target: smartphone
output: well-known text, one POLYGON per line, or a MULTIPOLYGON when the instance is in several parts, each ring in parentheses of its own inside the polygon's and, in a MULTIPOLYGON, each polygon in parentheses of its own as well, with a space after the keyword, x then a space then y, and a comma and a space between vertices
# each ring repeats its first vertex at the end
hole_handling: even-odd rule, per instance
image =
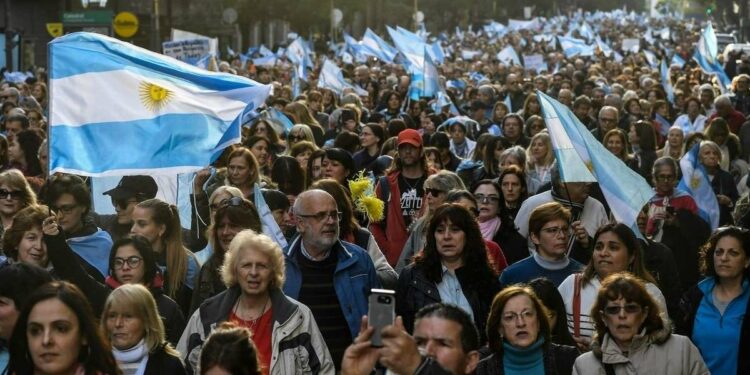
POLYGON ((395 317, 395 291, 383 289, 372 289, 368 299, 369 301, 368 318, 369 326, 374 327, 374 332, 371 341, 371 346, 376 347, 383 347, 382 343, 381 330, 386 326, 393 324, 395 317))

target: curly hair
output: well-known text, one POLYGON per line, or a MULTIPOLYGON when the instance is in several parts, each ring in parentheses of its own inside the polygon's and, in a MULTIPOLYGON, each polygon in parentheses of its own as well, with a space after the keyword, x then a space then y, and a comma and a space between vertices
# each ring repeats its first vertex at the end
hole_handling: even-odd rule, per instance
MULTIPOLYGON (((703 275, 707 277, 714 277, 718 283, 720 282, 715 269, 715 265, 714 256, 718 242, 725 237, 733 237, 739 242, 746 257, 750 257, 750 231, 742 227, 730 226, 717 229, 700 249, 700 270, 703 275)), ((750 278, 750 268, 745 268, 744 275, 745 279, 750 278)))
POLYGON ((662 312, 653 298, 647 290, 643 281, 637 277, 627 272, 622 272, 613 274, 604 279, 600 287, 595 301, 590 312, 590 316, 594 323, 595 331, 593 339, 596 341, 601 342, 608 329, 604 321, 603 310, 607 305, 607 301, 614 301, 622 298, 629 302, 633 302, 639 305, 645 310, 647 315, 641 328, 646 330, 646 334, 663 329, 665 323, 661 316, 662 312))
POLYGON ((461 255, 464 267, 471 270, 471 275, 478 280, 495 277, 494 273, 488 262, 486 254, 486 246, 477 222, 471 213, 461 205, 453 203, 446 203, 437 208, 429 222, 424 250, 414 257, 415 266, 423 271, 428 280, 437 283, 442 282, 442 275, 441 256, 438 251, 435 235, 439 226, 449 223, 458 227, 464 232, 465 241, 461 255))
POLYGON ((227 288, 231 288, 239 283, 237 276, 237 271, 242 254, 246 251, 251 250, 260 252, 264 254, 268 257, 270 262, 269 267, 273 273, 270 288, 282 288, 284 284, 285 274, 285 265, 284 254, 278 244, 265 235, 257 233, 251 229, 246 229, 237 234, 230 244, 229 248, 226 253, 221 269, 222 280, 227 288))

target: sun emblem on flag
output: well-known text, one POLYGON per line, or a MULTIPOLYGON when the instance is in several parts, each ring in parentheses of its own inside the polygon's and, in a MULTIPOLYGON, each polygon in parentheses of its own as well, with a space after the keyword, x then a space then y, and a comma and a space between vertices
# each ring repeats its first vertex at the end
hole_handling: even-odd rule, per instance
POLYGON ((171 91, 156 84, 145 81, 141 83, 139 88, 141 101, 148 110, 155 111, 159 110, 162 108, 169 102, 173 95, 171 91))
POLYGON ((585 164, 588 170, 593 173, 594 168, 593 164, 591 160, 587 160, 586 162, 585 160, 585 164))
POLYGON ((693 190, 697 189, 701 184, 701 180, 700 176, 695 176, 690 179, 690 185, 693 190))

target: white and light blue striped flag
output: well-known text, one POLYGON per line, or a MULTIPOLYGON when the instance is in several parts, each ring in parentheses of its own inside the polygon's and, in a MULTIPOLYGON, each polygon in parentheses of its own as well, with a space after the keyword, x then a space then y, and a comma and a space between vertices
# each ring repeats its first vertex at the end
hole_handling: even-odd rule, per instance
POLYGON ((727 89, 731 84, 731 80, 726 73, 724 69, 719 62, 715 60, 711 63, 702 55, 698 48, 696 48, 693 56, 693 60, 697 62, 702 71, 706 74, 711 75, 715 75, 719 81, 721 92, 724 93, 728 90, 727 89))
POLYGON ((636 220, 641 209, 653 195, 653 191, 644 178, 624 164, 622 160, 607 150, 577 118, 567 107, 540 91, 536 91, 551 139, 562 181, 569 182, 598 182, 616 220, 627 225, 638 235, 636 220))
POLYGON ((512 46, 508 45, 495 56, 501 62, 506 63, 510 63, 516 65, 522 65, 519 56, 515 50, 512 46))
POLYGON ((655 68, 659 66, 659 61, 654 53, 648 50, 643 50, 644 55, 649 65, 653 68, 655 68))
POLYGON ((119 40, 98 34, 80 32, 58 38, 49 43, 50 77, 50 172, 61 172, 92 176, 148 174, 172 174, 196 171, 210 164, 228 145, 240 142, 240 120, 243 114, 262 106, 272 87, 239 76, 222 73, 209 72, 119 40), (106 110, 102 110, 101 103, 106 103, 106 110))
POLYGON ((280 135, 288 132, 294 125, 290 119, 284 114, 275 108, 273 107, 269 107, 261 113, 261 117, 269 122, 277 133, 280 135))
POLYGON ((693 146, 680 160, 680 167, 682 174, 682 178, 678 185, 678 188, 688 192, 694 199, 698 207, 699 215, 710 225, 712 230, 718 229, 720 214, 718 202, 707 173, 699 160, 700 143, 693 146))
POLYGON ((258 53, 262 56, 266 57, 269 56, 275 56, 275 54, 269 49, 264 45, 261 45, 259 49, 258 48, 258 53))
POLYGON ((558 40, 563 51, 566 57, 570 58, 576 56, 594 56, 594 46, 588 44, 583 40, 570 37, 558 36, 558 40))
POLYGON ((718 55, 718 41, 711 22, 709 21, 704 29, 698 42, 697 49, 709 64, 714 64, 718 55))
POLYGON ((367 53, 383 61, 391 63, 394 61, 395 57, 398 53, 397 49, 386 42, 378 35, 367 27, 361 43, 364 48, 364 53, 367 53))
POLYGON ((329 60, 325 60, 322 66, 318 79, 318 87, 331 89, 340 96, 345 89, 349 88, 354 90, 359 96, 368 95, 367 91, 364 90, 351 84, 344 79, 343 74, 338 66, 329 60))
POLYGON ((262 228, 263 233, 276 242, 282 249, 287 247, 288 244, 284 235, 274 218, 273 214, 263 196, 259 185, 256 183, 254 187, 254 203, 261 220, 262 228))
POLYGON ((270 55, 268 56, 252 59, 254 65, 261 66, 273 67, 276 63, 278 58, 274 55, 270 55))
POLYGON ((661 76, 662 85, 664 89, 668 99, 670 103, 674 104, 674 89, 671 83, 671 79, 669 74, 669 70, 666 63, 666 60, 662 59, 661 62, 660 72, 661 76))
POLYGON ((670 66, 673 65, 677 65, 681 69, 684 67, 685 63, 685 61, 679 54, 675 53, 672 57, 670 64, 670 66))

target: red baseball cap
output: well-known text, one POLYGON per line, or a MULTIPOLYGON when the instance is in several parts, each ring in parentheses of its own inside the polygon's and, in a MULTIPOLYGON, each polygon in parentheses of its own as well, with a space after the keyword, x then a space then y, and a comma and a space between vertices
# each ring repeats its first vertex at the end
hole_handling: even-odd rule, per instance
POLYGON ((415 147, 422 147, 422 138, 420 134, 417 130, 411 129, 405 129, 398 134, 397 142, 397 146, 401 146, 403 144, 409 144, 415 147))

